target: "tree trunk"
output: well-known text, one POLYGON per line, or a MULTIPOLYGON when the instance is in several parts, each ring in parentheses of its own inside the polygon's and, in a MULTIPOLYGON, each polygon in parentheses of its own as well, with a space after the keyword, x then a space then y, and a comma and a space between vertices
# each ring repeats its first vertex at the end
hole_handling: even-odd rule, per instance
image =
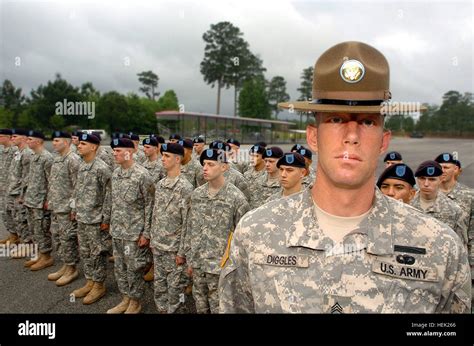
POLYGON ((219 114, 220 112, 220 105, 221 89, 221 79, 219 79, 218 84, 217 93, 218 91, 217 97, 217 101, 216 114, 219 114))

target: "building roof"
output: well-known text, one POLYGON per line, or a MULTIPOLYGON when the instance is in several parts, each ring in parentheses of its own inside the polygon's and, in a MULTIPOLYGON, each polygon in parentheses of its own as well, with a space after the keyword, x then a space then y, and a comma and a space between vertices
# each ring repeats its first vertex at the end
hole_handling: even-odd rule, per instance
POLYGON ((204 113, 190 112, 183 112, 171 110, 169 111, 164 111, 154 113, 157 117, 164 116, 189 116, 209 118, 228 120, 235 121, 241 121, 259 123, 263 123, 279 125, 286 125, 290 126, 295 124, 294 123, 285 121, 271 120, 255 118, 239 117, 236 116, 222 115, 204 113))

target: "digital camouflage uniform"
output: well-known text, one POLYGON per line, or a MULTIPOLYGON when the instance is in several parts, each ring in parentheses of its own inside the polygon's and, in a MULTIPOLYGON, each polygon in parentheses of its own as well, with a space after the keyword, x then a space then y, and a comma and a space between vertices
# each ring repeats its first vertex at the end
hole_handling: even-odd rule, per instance
POLYGON ((23 197, 26 189, 29 171, 30 162, 33 152, 26 145, 23 150, 16 150, 10 165, 8 176, 8 184, 6 200, 5 225, 7 229, 10 233, 17 234, 25 242, 33 242, 33 234, 29 231, 27 221, 27 208, 22 202, 23 197))
POLYGON ((198 161, 192 159, 185 165, 181 165, 181 175, 185 177, 192 185, 193 189, 200 185, 198 181, 199 179, 202 184, 202 179, 200 180, 199 177, 201 173, 203 168, 202 167, 198 161))
POLYGON ((230 257, 222 271, 219 284, 220 308, 223 313, 245 312, 250 313, 431 313, 439 312, 464 313, 470 312, 471 280, 466 251, 459 237, 447 226, 407 205, 385 196, 376 188, 373 208, 357 228, 344 237, 344 246, 334 247, 331 239, 322 232, 318 224, 310 189, 270 203, 249 213, 241 219, 234 234, 230 250, 230 257))
POLYGON ((154 185, 151 177, 147 170, 135 162, 129 169, 118 168, 113 172, 111 180, 112 190, 112 203, 110 227, 110 233, 112 237, 115 276, 120 293, 132 299, 138 300, 142 297, 144 289, 143 272, 147 262, 147 247, 139 248, 138 239, 145 231, 149 233, 150 229, 154 198, 154 185))
POLYGON ((78 232, 79 250, 80 256, 83 262, 84 274, 86 279, 101 283, 105 281, 106 275, 106 258, 111 249, 111 238, 109 232, 100 230, 100 223, 110 224, 111 194, 111 187, 110 183, 111 173, 110 168, 100 159, 96 157, 89 163, 82 161, 79 167, 76 184, 73 195, 73 205, 72 212, 76 212, 76 218, 78 225, 78 232))
POLYGON ((458 182, 457 181, 453 189, 446 195, 451 199, 459 205, 464 211, 470 215, 469 224, 467 233, 468 237, 468 251, 469 261, 471 268, 471 275, 473 279, 472 285, 473 287, 473 293, 472 300, 474 305, 474 190, 458 182))
POLYGON ((144 162, 147 161, 147 158, 142 149, 139 148, 136 153, 133 154, 133 158, 135 162, 140 163, 138 164, 143 165, 144 162))
POLYGON ((431 205, 428 209, 424 210, 422 209, 420 199, 421 198, 419 192, 418 192, 409 204, 423 213, 435 218, 439 221, 443 222, 456 232, 462 241, 467 251, 467 230, 469 219, 468 214, 458 205, 441 192, 439 192, 433 205, 431 205))
POLYGON ((107 148, 103 146, 99 146, 97 152, 97 157, 107 164, 107 165, 112 171, 115 167, 115 163, 114 161, 113 154, 107 148))
POLYGON ((240 172, 231 167, 230 166, 228 170, 224 172, 224 177, 226 181, 232 184, 236 187, 243 193, 247 200, 248 201, 250 201, 251 193, 249 186, 249 185, 246 180, 240 172))
POLYGON ((79 254, 77 232, 77 221, 70 218, 72 197, 76 182, 78 170, 81 160, 79 156, 71 151, 62 156, 58 154, 54 159, 51 169, 49 188, 47 197, 48 203, 48 207, 52 212, 51 230, 53 238, 53 246, 59 257, 65 265, 75 266, 79 261, 79 254))
POLYGON ((266 170, 263 168, 262 170, 258 171, 255 170, 254 166, 250 165, 248 169, 243 173, 244 177, 247 181, 248 183, 250 188, 252 189, 252 185, 255 181, 257 179, 263 175, 267 174, 266 173, 266 170))
POLYGON ((6 210, 7 194, 9 178, 9 170, 13 159, 17 150, 18 150, 16 146, 11 146, 7 147, 3 146, 0 146, 0 217, 2 221, 6 226, 5 214, 6 210))
POLYGON ((24 197, 24 204, 27 208, 28 212, 28 227, 30 231, 34 236, 35 243, 38 245, 40 253, 46 254, 52 252, 52 241, 50 229, 51 222, 50 211, 44 209, 44 205, 47 199, 48 186, 50 178, 51 167, 53 162, 53 157, 51 153, 44 148, 40 153, 36 153, 31 157, 26 191, 24 197))
POLYGON ((316 176, 316 172, 314 168, 311 165, 309 168, 309 174, 303 178, 302 182, 303 188, 307 188, 311 189, 315 181, 316 176))
POLYGON ((145 229, 144 236, 150 240, 150 247, 152 248, 154 264, 154 281, 155 289, 154 298, 157 309, 160 312, 174 313, 184 301, 184 286, 180 279, 185 265, 176 266, 175 260, 177 255, 184 257, 184 239, 186 220, 190 195, 193 190, 191 183, 181 174, 173 179, 164 178, 158 184, 156 188, 152 222, 151 229, 149 233, 145 229))
POLYGON ((249 182, 251 195, 250 200, 250 205, 251 209, 257 208, 266 203, 267 199, 274 194, 280 192, 282 189, 280 184, 279 179, 271 180, 268 179, 268 174, 266 173, 254 180, 253 182, 249 182))
POLYGON ((147 170, 151 176, 153 181, 155 185, 162 179, 166 176, 166 172, 164 168, 160 159, 158 158, 157 160, 153 161, 147 160, 143 162, 142 166, 147 169, 147 170))
POLYGON ((209 195, 207 183, 193 191, 191 195, 185 241, 185 248, 187 263, 193 270, 193 295, 198 313, 219 313, 218 287, 219 275, 221 269, 220 264, 230 236, 240 219, 250 209, 244 194, 232 184, 226 181, 217 194, 213 196, 209 195))

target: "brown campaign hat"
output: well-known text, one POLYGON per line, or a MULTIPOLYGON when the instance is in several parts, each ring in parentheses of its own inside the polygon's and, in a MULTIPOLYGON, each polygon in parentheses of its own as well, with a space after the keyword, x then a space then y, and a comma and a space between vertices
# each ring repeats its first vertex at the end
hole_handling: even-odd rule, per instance
POLYGON ((292 109, 299 111, 360 113, 380 113, 384 101, 388 102, 391 98, 389 85, 390 77, 389 65, 383 54, 371 46, 361 42, 351 41, 338 44, 325 51, 316 62, 314 69, 312 92, 312 100, 278 103, 279 108, 292 109))

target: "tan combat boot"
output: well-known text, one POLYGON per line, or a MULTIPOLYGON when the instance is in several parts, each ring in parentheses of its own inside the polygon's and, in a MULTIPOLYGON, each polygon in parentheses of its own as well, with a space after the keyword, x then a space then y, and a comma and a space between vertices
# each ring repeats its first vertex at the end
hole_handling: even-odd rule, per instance
POLYGON ((31 267, 31 266, 39 261, 43 255, 43 254, 40 253, 36 258, 32 258, 24 263, 24 267, 28 268, 31 267))
POLYGON ((10 233, 8 237, 0 241, 0 244, 15 244, 19 243, 19 238, 17 234, 14 234, 10 233))
POLYGON ((32 265, 30 268, 31 271, 36 271, 44 269, 53 265, 54 265, 54 260, 50 254, 48 252, 47 254, 43 254, 39 261, 32 265))
POLYGON ((87 295, 88 296, 84 297, 83 304, 87 305, 92 304, 97 301, 101 298, 106 294, 106 289, 104 283, 94 282, 92 289, 87 295))
POLYGON ((124 313, 127 314, 138 314, 140 313, 142 308, 140 303, 139 301, 134 299, 130 299, 130 302, 127 309, 124 313))
POLYGON ((124 295, 122 301, 116 306, 108 310, 107 309, 107 314, 117 314, 124 313, 127 309, 129 305, 130 301, 130 299, 128 296, 124 295))
POLYGON ((55 281, 57 280, 65 273, 67 266, 64 264, 58 271, 51 273, 47 277, 49 281, 55 281))
POLYGON ((144 276, 145 277, 143 277, 146 282, 150 282, 154 280, 154 266, 152 265, 149 270, 144 276))
POLYGON ((94 282, 93 281, 88 279, 86 284, 82 287, 73 291, 72 293, 75 297, 76 298, 80 298, 84 297, 92 290, 94 282))
POLYGON ((64 274, 56 281, 56 285, 59 287, 64 286, 70 283, 76 279, 79 275, 79 273, 76 267, 77 266, 70 266, 68 265, 64 274))

